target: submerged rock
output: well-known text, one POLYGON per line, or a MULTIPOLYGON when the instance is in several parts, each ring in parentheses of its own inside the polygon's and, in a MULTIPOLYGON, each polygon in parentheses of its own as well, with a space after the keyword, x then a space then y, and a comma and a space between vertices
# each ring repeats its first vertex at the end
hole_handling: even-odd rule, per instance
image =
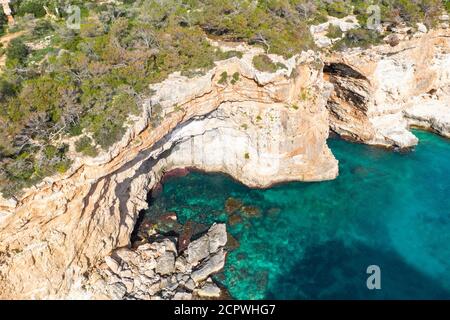
POLYGON ((257 217, 261 215, 261 213, 260 209, 254 206, 246 206, 242 207, 242 209, 243 214, 247 217, 257 217))
POLYGON ((227 199, 225 203, 225 211, 229 214, 235 213, 236 212, 242 208, 243 204, 241 200, 230 197, 230 198, 227 199))
POLYGON ((229 251, 231 251, 238 248, 240 244, 238 243, 240 242, 229 233, 227 235, 227 242, 225 248, 229 251))
POLYGON ((271 217, 275 217, 279 215, 281 212, 281 208, 271 208, 267 211, 267 215, 271 217))
POLYGON ((231 226, 237 225, 238 224, 242 222, 242 217, 238 214, 232 214, 234 215, 230 216, 229 221, 228 221, 231 226))

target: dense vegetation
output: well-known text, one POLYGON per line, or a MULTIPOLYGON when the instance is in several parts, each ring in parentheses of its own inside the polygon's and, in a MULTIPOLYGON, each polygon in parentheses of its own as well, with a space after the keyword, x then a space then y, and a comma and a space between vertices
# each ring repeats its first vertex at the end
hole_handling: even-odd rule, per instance
MULTIPOLYGON (((0 191, 6 196, 12 196, 25 187, 36 183, 44 177, 67 169, 71 162, 67 154, 69 137, 79 137, 75 144, 75 151, 88 156, 95 156, 101 148, 107 148, 120 139, 126 129, 129 114, 139 115, 142 98, 150 95, 148 85, 162 80, 170 73, 178 70, 188 76, 204 72, 214 65, 214 61, 230 57, 234 52, 223 53, 209 44, 205 36, 230 41, 243 41, 263 47, 267 53, 274 53, 289 57, 305 49, 315 47, 307 26, 325 21, 328 15, 339 17, 355 14, 362 23, 367 19, 367 2, 362 0, 262 0, 258 1, 242 0, 125 0, 110 4, 101 1, 17 0, 11 4, 17 24, 7 30, 6 17, 0 14, 0 34, 21 32, 4 48, 0 48, 0 53, 5 57, 5 65, 0 74, 0 191), (66 27, 67 8, 68 4, 80 6, 82 18, 80 31, 66 27)), ((382 7, 382 20, 396 24, 423 21, 429 26, 433 25, 444 6, 449 10, 449 1, 433 0, 392 0, 376 2, 382 7)), ((351 31, 349 44, 372 43, 376 32, 363 29, 351 31)), ((272 71, 284 66, 273 64, 266 55, 260 55, 254 62, 260 69, 272 71)), ((157 125, 161 121, 160 108, 155 106, 153 124, 157 125)), ((237 82, 239 75, 233 75, 232 81, 237 82)), ((224 82, 228 81, 228 75, 224 75, 224 82)))

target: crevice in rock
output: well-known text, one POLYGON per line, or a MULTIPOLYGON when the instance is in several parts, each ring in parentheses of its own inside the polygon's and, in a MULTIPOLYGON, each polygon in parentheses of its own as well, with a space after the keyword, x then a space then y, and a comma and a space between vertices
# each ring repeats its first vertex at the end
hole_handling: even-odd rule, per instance
POLYGON ((368 78, 352 67, 342 62, 329 62, 324 64, 324 80, 332 84, 334 88, 326 104, 329 114, 329 118, 330 130, 342 138, 351 141, 362 142, 370 139, 373 134, 367 114, 369 110, 372 99, 371 84, 368 78))
POLYGON ((324 71, 324 73, 336 76, 342 77, 359 79, 368 81, 368 80, 364 75, 347 65, 343 63, 325 63, 323 71, 324 71))

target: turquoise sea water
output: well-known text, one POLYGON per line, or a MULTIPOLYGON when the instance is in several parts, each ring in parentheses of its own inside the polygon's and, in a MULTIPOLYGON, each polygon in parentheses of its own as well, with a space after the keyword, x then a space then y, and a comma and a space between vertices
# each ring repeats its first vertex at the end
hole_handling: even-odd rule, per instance
POLYGON ((233 197, 252 209, 250 215, 240 211, 228 223, 229 232, 239 241, 240 246, 229 253, 223 275, 217 277, 235 299, 427 299, 437 298, 450 299, 450 141, 429 133, 415 132, 421 142, 415 151, 404 154, 338 140, 330 140, 329 144, 340 163, 340 177, 334 181, 317 183, 290 183, 263 190, 252 190, 223 175, 217 174, 192 173, 185 177, 171 179, 165 184, 163 193, 153 201, 147 216, 169 211, 176 212, 182 224, 188 219, 207 224, 231 219, 224 209, 226 200, 233 197), (368 265, 378 265, 381 269, 381 290, 368 290, 366 286, 368 265))

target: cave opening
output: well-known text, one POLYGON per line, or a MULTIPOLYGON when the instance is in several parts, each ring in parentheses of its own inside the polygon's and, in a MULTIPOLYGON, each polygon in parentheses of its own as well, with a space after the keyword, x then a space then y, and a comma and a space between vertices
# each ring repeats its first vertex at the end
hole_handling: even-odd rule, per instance
POLYGON ((368 80, 363 74, 346 64, 342 63, 325 63, 323 71, 326 74, 333 76, 351 78, 362 80, 368 80))

